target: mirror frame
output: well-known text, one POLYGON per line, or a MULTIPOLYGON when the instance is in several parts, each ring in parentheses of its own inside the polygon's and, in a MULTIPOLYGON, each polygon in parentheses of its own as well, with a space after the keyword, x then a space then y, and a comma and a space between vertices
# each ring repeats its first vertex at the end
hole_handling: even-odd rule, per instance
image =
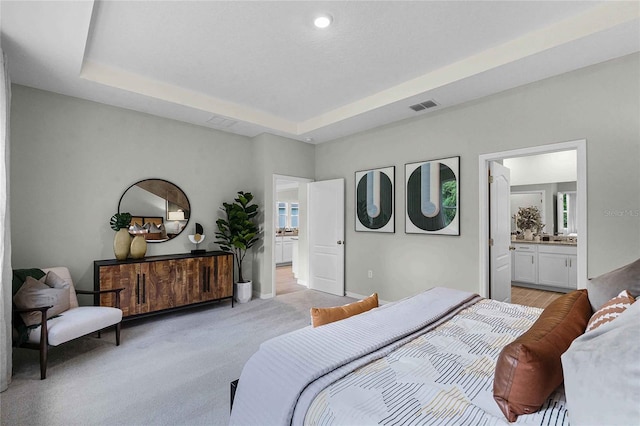
MULTIPOLYGON (((144 182, 151 181, 158 181, 163 182, 172 186, 181 193, 188 206, 188 215, 185 219, 184 223, 178 232, 165 239, 156 239, 156 240, 147 238, 147 243, 158 243, 170 241, 178 236, 186 229, 191 217, 191 204, 185 192, 177 185, 167 180, 158 178, 147 178, 136 182, 129 186, 122 194, 118 203, 118 214, 123 212, 121 208, 122 202, 126 195, 132 188, 137 187, 141 189, 138 185, 144 182)), ((165 203, 165 210, 162 218, 165 225, 165 231, 166 229, 166 223, 169 221, 168 216, 169 213, 166 207, 170 201, 166 199, 168 198, 157 196, 164 199, 165 203)), ((143 217, 130 212, 133 217, 143 217)), ((154 218, 159 216, 153 216, 154 218)))

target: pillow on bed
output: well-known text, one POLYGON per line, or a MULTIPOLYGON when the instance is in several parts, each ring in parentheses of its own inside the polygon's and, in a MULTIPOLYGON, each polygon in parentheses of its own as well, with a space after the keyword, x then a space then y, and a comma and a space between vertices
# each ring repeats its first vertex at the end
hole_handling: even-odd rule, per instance
POLYGON ((587 283, 588 295, 594 313, 608 301, 624 290, 628 290, 632 296, 637 297, 640 295, 640 259, 629 264, 591 279, 587 283))
POLYGON ((377 293, 373 293, 372 295, 362 300, 342 306, 326 308, 311 308, 310 312, 313 327, 316 327, 347 318, 367 311, 372 309, 378 307, 378 297, 377 293))
POLYGON ((640 303, 634 303, 614 321, 609 322, 577 338, 562 356, 562 364, 564 372, 564 383, 566 399, 569 410, 569 420, 572 425, 638 425, 640 417, 640 362, 640 346, 637 341, 640 334, 640 303))
POLYGON ((552 393, 563 381, 561 357, 575 338, 583 334, 592 313, 586 290, 577 290, 560 297, 551 303, 542 313, 530 329, 504 348, 500 353, 496 366, 493 391, 494 398, 506 418, 511 422, 516 421, 518 415, 529 414, 537 411, 552 393))
POLYGON ((605 304, 596 312, 593 315, 589 321, 585 332, 591 331, 606 323, 614 320, 632 304, 636 301, 635 300, 626 289, 605 304))

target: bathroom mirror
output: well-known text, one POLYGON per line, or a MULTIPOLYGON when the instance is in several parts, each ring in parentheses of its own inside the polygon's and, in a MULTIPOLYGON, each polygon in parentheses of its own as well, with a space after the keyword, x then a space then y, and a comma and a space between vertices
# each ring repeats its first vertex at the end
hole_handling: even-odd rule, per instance
POLYGON ((148 242, 164 242, 176 237, 185 229, 190 217, 190 203, 185 193, 177 185, 162 179, 145 179, 130 186, 121 196, 118 207, 118 213, 128 212, 133 216, 130 225, 130 233, 143 235, 148 242))

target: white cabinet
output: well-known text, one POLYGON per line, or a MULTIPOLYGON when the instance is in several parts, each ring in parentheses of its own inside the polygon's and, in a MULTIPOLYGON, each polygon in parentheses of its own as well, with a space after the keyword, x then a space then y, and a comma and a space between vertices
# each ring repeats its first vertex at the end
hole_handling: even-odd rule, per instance
POLYGON ((577 252, 576 247, 541 245, 538 249, 539 275, 538 284, 574 289, 577 288, 577 252))
POLYGON ((275 263, 278 264, 291 263, 293 259, 293 255, 294 239, 297 237, 285 236, 277 236, 275 244, 275 263))
POLYGON ((516 249, 513 253, 513 277, 514 281, 529 283, 537 283, 537 270, 538 272, 536 245, 531 245, 515 244, 516 249))
POLYGON ((512 252, 512 281, 558 288, 577 289, 577 247, 549 244, 534 244, 514 243, 515 251, 512 252))

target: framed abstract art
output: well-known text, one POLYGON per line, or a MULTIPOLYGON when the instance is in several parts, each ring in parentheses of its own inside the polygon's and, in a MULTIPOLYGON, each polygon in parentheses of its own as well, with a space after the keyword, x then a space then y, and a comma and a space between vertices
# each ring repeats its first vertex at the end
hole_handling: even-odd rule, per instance
POLYGON ((391 233, 395 232, 394 204, 394 191, 395 167, 389 167, 355 172, 355 192, 356 196, 355 221, 355 230, 386 233, 391 233))
POLYGON ((459 180, 460 156, 448 158, 405 164, 405 186, 406 208, 405 233, 452 235, 460 235, 460 193, 459 180))

